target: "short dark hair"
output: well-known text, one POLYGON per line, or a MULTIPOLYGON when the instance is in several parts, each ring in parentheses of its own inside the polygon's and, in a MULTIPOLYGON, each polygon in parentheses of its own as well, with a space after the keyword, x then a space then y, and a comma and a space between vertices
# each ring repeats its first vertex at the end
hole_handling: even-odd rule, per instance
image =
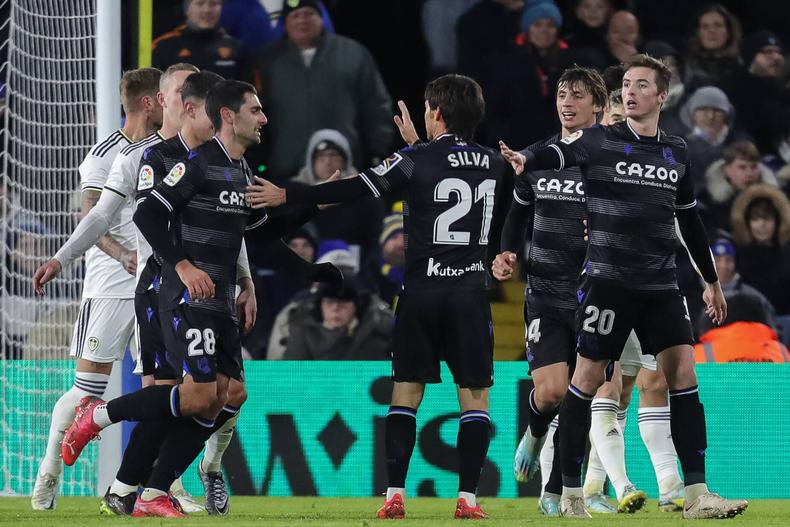
POLYGON ((226 107, 235 112, 239 111, 244 102, 245 95, 248 93, 257 94, 255 87, 249 83, 235 80, 222 80, 214 85, 209 91, 206 100, 206 112, 216 131, 219 132, 222 124, 221 108, 226 107))
POLYGON ((747 140, 740 140, 732 143, 725 148, 723 154, 725 164, 729 165, 738 159, 754 162, 759 162, 761 158, 760 153, 755 144, 747 140))
POLYGON ((457 135, 464 139, 471 139, 483 117, 485 109, 485 104, 481 88, 478 83, 469 77, 456 74, 448 74, 429 82, 425 90, 425 99, 432 110, 439 108, 443 119, 446 124, 448 131, 457 135))
POLYGON ((598 71, 592 68, 581 67, 576 64, 571 67, 566 69, 562 74, 557 83, 557 90, 564 86, 571 88, 576 85, 582 86, 592 97, 594 104, 601 107, 601 112, 596 114, 596 120, 600 119, 604 109, 607 105, 607 89, 604 80, 598 71))
POLYGON ((183 83, 181 97, 183 102, 190 98, 197 101, 202 101, 206 99, 211 88, 215 85, 224 80, 224 78, 217 74, 209 71, 194 73, 188 76, 183 83))
POLYGON ((610 92, 608 98, 608 104, 611 106, 616 105, 623 106, 622 89, 617 89, 610 92))
POLYGON ((657 88, 659 93, 668 92, 672 74, 671 70, 663 61, 644 53, 635 55, 625 62, 623 65, 624 72, 637 67, 644 67, 654 70, 656 79, 657 88))
POLYGON ((122 105, 125 113, 133 112, 140 109, 139 99, 144 96, 149 96, 155 98, 159 88, 159 82, 162 75, 162 71, 156 68, 142 68, 128 71, 123 74, 120 84, 120 96, 122 105))

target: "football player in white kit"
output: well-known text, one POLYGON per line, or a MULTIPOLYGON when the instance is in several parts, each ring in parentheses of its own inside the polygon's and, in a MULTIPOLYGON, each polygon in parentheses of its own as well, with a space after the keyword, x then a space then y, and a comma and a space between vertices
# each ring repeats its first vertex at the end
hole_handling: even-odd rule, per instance
MULTIPOLYGON (((60 443, 65 430, 73 420, 81 398, 87 396, 101 396, 105 391, 114 362, 121 359, 127 346, 134 341, 134 299, 136 260, 135 230, 130 210, 115 221, 106 236, 86 253, 86 267, 81 306, 72 339, 71 355, 77 358, 75 381, 71 389, 62 395, 54 406, 45 456, 39 467, 31 501, 33 510, 53 509, 63 468, 60 452, 60 443)), ((83 198, 82 215, 86 214, 96 204, 116 155, 124 147, 146 136, 162 124, 162 108, 157 99, 161 71, 154 68, 143 68, 126 72, 120 81, 120 94, 126 118, 123 128, 113 132, 98 142, 89 152, 79 168, 83 198)))

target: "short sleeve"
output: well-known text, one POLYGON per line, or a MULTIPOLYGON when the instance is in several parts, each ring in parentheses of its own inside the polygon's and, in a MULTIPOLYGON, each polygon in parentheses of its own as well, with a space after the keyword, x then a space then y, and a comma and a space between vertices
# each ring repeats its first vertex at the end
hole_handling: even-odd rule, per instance
POLYGON ((676 198, 676 210, 681 210, 693 208, 697 204, 694 191, 693 181, 687 166, 686 171, 679 183, 676 198))
POLYGON ((100 192, 103 188, 108 178, 108 174, 113 160, 92 154, 88 154, 81 164, 79 165, 80 183, 82 191, 89 190, 94 190, 100 192))
POLYGON ((159 149, 151 147, 146 149, 133 176, 135 187, 135 200, 138 204, 148 196, 156 185, 163 180, 167 175, 166 167, 162 156, 159 149))
POLYGON ((203 186, 205 179, 205 165, 199 161, 203 158, 194 152, 190 152, 189 156, 175 164, 160 183, 155 185, 150 194, 164 204, 171 213, 181 209, 203 186), (198 158, 197 162, 193 161, 194 156, 198 158))

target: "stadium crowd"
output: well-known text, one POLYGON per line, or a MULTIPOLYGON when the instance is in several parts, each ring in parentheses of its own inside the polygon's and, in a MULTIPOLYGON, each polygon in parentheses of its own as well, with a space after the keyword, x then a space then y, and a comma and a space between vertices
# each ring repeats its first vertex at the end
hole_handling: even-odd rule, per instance
MULTIPOLYGON (((674 74, 659 126, 666 132, 683 137, 688 145, 695 189, 721 280, 731 306, 729 321, 769 327, 768 340, 790 342, 790 85, 783 35, 764 27, 781 24, 790 8, 756 1, 748 16, 737 17, 726 5, 691 1, 654 2, 646 0, 434 0, 382 3, 305 0, 184 0, 179 6, 172 2, 155 2, 152 65, 163 70, 176 62, 188 62, 226 77, 250 81, 258 88, 268 120, 262 144, 246 155, 260 175, 274 181, 319 185, 339 169, 344 177, 375 164, 401 142, 392 120, 399 98, 415 111, 422 107, 421 87, 426 79, 451 71, 470 75, 483 86, 487 115, 476 136, 481 144, 496 145, 499 139, 520 149, 558 130, 554 88, 564 69, 574 64, 605 70, 642 51, 666 61, 674 74), (373 27, 358 22, 372 19, 375 9, 380 22, 373 27)), ((332 263, 343 270, 348 282, 342 287, 313 285, 294 272, 252 267, 258 302, 258 321, 244 342, 249 359, 388 359, 392 312, 403 277, 405 250, 401 205, 370 198, 353 203, 331 206, 286 240, 306 261, 332 263)), ((31 274, 17 254, 35 255, 37 240, 48 228, 18 210, 3 181, 4 221, 18 224, 21 235, 8 240, 11 266, 20 277, 31 274)), ((678 247, 680 281, 694 319, 705 320, 699 300, 702 285, 683 248, 678 247)), ((3 308, 31 311, 31 302, 4 283, 3 308)), ((21 357, 34 312, 15 331, 13 357, 21 357)), ((700 322, 695 329, 701 338, 712 329, 700 322)), ((619 85, 619 78, 608 69, 610 87, 619 85)))

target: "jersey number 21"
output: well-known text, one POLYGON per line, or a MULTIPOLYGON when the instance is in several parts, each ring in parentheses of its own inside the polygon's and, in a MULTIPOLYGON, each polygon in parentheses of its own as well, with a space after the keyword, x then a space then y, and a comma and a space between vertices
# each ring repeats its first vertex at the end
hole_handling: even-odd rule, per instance
POLYGON ((473 202, 484 200, 482 221, 479 244, 484 245, 488 243, 488 237, 493 213, 496 181, 492 179, 486 179, 477 186, 474 193, 474 200, 472 200, 472 189, 466 181, 458 178, 447 178, 440 181, 436 186, 434 192, 434 202, 449 203, 451 194, 456 194, 458 200, 456 204, 439 215, 435 220, 433 232, 433 243, 448 245, 469 245, 471 234, 467 231, 454 231, 450 229, 451 225, 466 216, 471 210, 473 202))

